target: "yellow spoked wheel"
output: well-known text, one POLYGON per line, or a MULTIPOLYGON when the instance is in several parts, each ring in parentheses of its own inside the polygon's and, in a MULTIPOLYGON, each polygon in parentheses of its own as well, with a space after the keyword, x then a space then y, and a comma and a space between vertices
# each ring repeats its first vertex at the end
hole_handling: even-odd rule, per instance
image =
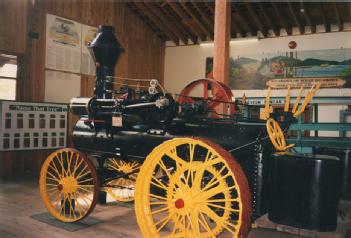
POLYGON ((99 190, 97 176, 95 168, 91 161, 78 151, 70 148, 66 148, 54 152, 47 157, 43 164, 40 172, 39 187, 41 197, 50 214, 59 220, 65 222, 73 222, 81 220, 89 214, 94 208, 96 204, 99 190))
POLYGON ((126 162, 121 160, 113 159, 112 158, 107 160, 107 164, 106 165, 109 170, 117 171, 118 172, 127 174, 136 171, 135 173, 116 179, 110 181, 106 183, 107 187, 106 192, 113 198, 117 201, 122 202, 129 202, 134 201, 135 182, 136 182, 138 171, 140 165, 137 161, 131 162, 126 162))
POLYGON ((216 237, 221 233, 227 237, 246 237, 250 229, 251 205, 251 197, 247 179, 240 166, 234 159, 231 154, 215 144, 204 139, 184 138, 178 138, 165 142, 157 147, 149 154, 140 170, 136 185, 135 204, 137 220, 142 233, 144 237, 196 237, 201 238, 216 237))
POLYGON ((271 118, 267 120, 266 125, 266 129, 270 139, 272 143, 276 150, 280 151, 284 151, 294 146, 294 144, 286 145, 286 141, 285 138, 284 133, 281 128, 277 121, 276 121, 272 118, 271 118))

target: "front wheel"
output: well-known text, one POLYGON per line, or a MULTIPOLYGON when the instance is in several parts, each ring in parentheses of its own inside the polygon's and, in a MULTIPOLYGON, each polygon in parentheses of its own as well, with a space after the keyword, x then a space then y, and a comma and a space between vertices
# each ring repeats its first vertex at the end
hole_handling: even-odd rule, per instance
POLYGON ((179 237, 213 238, 221 234, 235 238, 247 236, 251 225, 250 221, 251 213, 251 197, 247 179, 240 166, 234 159, 231 154, 218 145, 204 139, 184 138, 177 138, 165 142, 157 147, 149 154, 141 168, 136 184, 135 201, 136 215, 139 226, 144 237, 179 237))
POLYGON ((39 188, 41 197, 49 213, 57 219, 63 222, 75 222, 80 220, 87 216, 94 208, 96 204, 99 190, 99 184, 95 168, 91 161, 85 156, 77 150, 69 148, 65 148, 54 152, 48 156, 41 167, 39 183, 39 188))

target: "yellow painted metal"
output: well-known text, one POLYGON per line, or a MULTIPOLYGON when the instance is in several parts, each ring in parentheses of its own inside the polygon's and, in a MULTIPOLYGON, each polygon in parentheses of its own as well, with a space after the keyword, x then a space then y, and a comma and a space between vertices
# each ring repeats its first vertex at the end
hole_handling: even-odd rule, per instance
MULTIPOLYGON (((112 180, 108 182, 106 192, 113 198, 117 201, 122 202, 130 202, 134 200, 134 196, 135 184, 137 177, 137 172, 134 173, 127 176, 112 180), (112 187, 108 187, 109 186, 114 186, 112 187)), ((110 170, 125 173, 130 173, 139 169, 141 163, 135 162, 137 161, 131 162, 127 162, 120 160, 111 158, 107 160, 106 166, 110 170)))
POLYGON ((285 102, 284 111, 287 112, 289 111, 290 101, 291 87, 289 84, 288 89, 288 91, 286 95, 285 102))
POLYGON ((303 101, 301 106, 295 111, 293 115, 294 117, 298 117, 300 115, 305 111, 306 107, 310 102, 316 94, 320 87, 320 84, 316 84, 318 85, 313 85, 312 87, 306 96, 305 95, 304 101, 303 101))
POLYGON ((303 88, 304 90, 303 85, 300 89, 300 90, 294 104, 292 109, 292 113, 296 113, 294 112, 296 111, 298 106, 301 99, 302 94, 303 92, 303 88))
POLYGON ((97 189, 98 183, 95 170, 93 169, 90 161, 76 150, 68 148, 56 151, 49 155, 42 165, 40 173, 39 184, 40 195, 49 213, 57 219, 64 222, 74 222, 82 219, 92 211, 96 203, 97 195, 97 189))
POLYGON ((284 133, 281 128, 277 121, 276 121, 272 118, 271 118, 267 120, 266 125, 267 132, 271 141, 273 145, 277 151, 285 151, 289 149, 290 148, 294 147, 294 144, 286 145, 286 141, 285 138, 284 133))
POLYGON ((200 140, 192 138, 177 138, 165 142, 154 149, 148 156, 142 166, 137 179, 135 197, 135 210, 138 223, 143 236, 156 238, 161 237, 195 237, 200 238, 215 237, 222 232, 233 237, 237 238, 241 226, 243 210, 241 191, 234 173, 226 162, 213 147, 200 140), (238 220, 231 220, 229 215, 234 213, 238 220), (179 155, 178 150, 184 152, 179 155))
POLYGON ((268 87, 267 94, 265 101, 264 116, 265 118, 263 119, 267 120, 270 116, 270 99, 271 95, 272 91, 271 93, 271 89, 272 88, 268 87))

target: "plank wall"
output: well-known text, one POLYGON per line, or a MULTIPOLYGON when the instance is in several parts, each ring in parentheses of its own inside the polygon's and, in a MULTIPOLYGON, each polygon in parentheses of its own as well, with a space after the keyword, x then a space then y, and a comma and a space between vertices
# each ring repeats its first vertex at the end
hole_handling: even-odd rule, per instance
MULTIPOLYGON (((81 23, 96 26, 105 24, 114 26, 116 30, 116 35, 125 51, 120 60, 116 70, 116 75, 121 77, 140 78, 157 78, 163 84, 164 43, 155 33, 150 30, 146 24, 123 3, 114 1, 84 0, 55 1, 17 0, 1 0, 0 5, 0 21, 2 25, 0 29, 0 52, 4 52, 18 55, 18 62, 19 68, 18 73, 17 100, 39 102, 44 101, 45 93, 45 25, 47 13, 71 19, 81 23), (28 32, 40 33, 38 39, 29 37, 28 32)), ((42 160, 52 151, 30 151, 28 152, 0 152, 0 176, 5 177, 38 171, 42 160)), ((81 75, 81 96, 91 96, 93 91, 93 83, 94 77, 81 75)), ((76 118, 70 116, 69 125, 70 131, 76 118)), ((64 93, 64 88, 58 89, 64 93)))

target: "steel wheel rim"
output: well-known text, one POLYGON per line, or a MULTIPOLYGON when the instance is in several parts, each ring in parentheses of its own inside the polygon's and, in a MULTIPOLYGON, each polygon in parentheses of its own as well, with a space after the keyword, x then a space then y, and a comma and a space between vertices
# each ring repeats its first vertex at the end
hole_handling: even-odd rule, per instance
POLYGON ((87 217, 94 208, 96 204, 98 195, 98 181, 95 169, 92 163, 82 154, 76 150, 68 148, 52 152, 44 162, 41 169, 39 181, 39 187, 41 198, 50 214, 60 221, 67 222, 75 222, 87 217))
MULTIPOLYGON (((106 183, 107 186, 115 186, 115 188, 107 187, 106 191, 111 197, 117 201, 122 202, 130 202, 134 201, 135 184, 137 177, 137 173, 134 173, 127 176, 127 178, 123 178, 115 179, 106 183), (122 188, 118 188, 119 185, 122 188)), ((126 162, 122 160, 113 159, 109 159, 106 164, 107 169, 111 170, 125 173, 129 173, 139 168, 140 164, 136 161, 132 162, 126 162)))
MULTIPOLYGON (((215 237, 222 231, 232 235, 232 237, 238 237, 241 232, 241 221, 243 217, 243 208, 241 194, 241 189, 238 185, 237 181, 228 164, 212 147, 200 140, 188 138, 178 138, 166 142, 155 148, 153 152, 148 156, 140 172, 136 186, 136 212, 138 223, 144 237, 215 237), (161 181, 157 181, 152 173, 158 165, 162 167, 166 166, 164 163, 161 155, 168 154, 171 148, 190 143, 195 147, 199 146, 205 148, 216 156, 203 160, 206 162, 196 161, 197 165, 194 167, 195 160, 191 161, 191 157, 179 163, 179 170, 177 169, 171 173, 164 170, 170 180, 167 184, 161 181), (198 171, 199 174, 208 172, 213 174, 217 173, 223 177, 223 172, 229 175, 221 180, 218 176, 209 177, 207 185, 211 184, 212 180, 212 186, 206 187, 206 184, 200 186, 203 191, 208 194, 201 200, 201 193, 195 193, 195 197, 188 198, 189 193, 187 193, 185 188, 177 187, 179 194, 183 193, 183 197, 172 196, 175 192, 172 186, 178 182, 176 178, 187 178, 190 173, 184 173, 184 171, 198 171), (165 187, 166 195, 162 196, 150 192, 151 186, 165 187), (229 219, 229 215, 235 213, 237 218, 235 222, 229 219), (166 216, 156 219, 160 212, 166 213, 166 216), (192 161, 192 166, 187 166, 183 163, 192 161), (232 185, 226 184, 229 179, 233 181, 232 185), (222 169, 216 169, 216 165, 222 165, 222 169), (218 214, 221 208, 223 212, 218 214), (192 201, 193 204, 186 206, 192 201), (216 213, 213 208, 218 209, 216 213), (161 208, 156 208, 158 204, 161 208), (214 223, 214 225, 209 223, 209 221, 214 223), (182 169, 180 167, 183 162, 182 169), (232 196, 235 192, 236 196, 232 196), (204 199, 206 203, 204 206, 204 199)), ((194 186, 204 182, 206 181, 201 179, 201 175, 194 174, 194 186)), ((193 191, 192 183, 183 183, 189 185, 190 191, 193 191)))

